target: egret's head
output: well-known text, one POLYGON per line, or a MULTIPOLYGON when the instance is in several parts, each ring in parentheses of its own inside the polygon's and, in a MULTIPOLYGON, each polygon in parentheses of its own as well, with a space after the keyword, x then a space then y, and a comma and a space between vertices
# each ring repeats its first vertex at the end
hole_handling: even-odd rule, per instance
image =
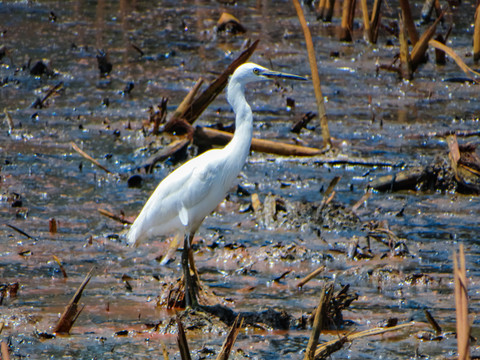
POLYGON ((274 71, 253 63, 246 63, 239 66, 235 71, 231 77, 235 79, 240 83, 245 84, 257 81, 273 79, 278 78, 282 78, 298 80, 307 80, 306 78, 301 76, 285 73, 274 71))

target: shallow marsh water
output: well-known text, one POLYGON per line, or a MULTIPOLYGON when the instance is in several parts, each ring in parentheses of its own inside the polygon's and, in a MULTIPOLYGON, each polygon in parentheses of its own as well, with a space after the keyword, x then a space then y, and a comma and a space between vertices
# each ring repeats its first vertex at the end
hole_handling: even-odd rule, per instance
MULTIPOLYGON (((0 284, 20 283, 17 297, 4 299, 0 309, 0 320, 6 324, 1 336, 10 338, 12 358, 99 358, 106 359, 162 357, 161 342, 165 343, 172 358, 178 358, 175 336, 151 331, 145 324, 166 323, 174 314, 155 306, 163 284, 176 280, 181 272, 178 259, 161 268, 156 258, 168 245, 160 238, 133 250, 107 237, 122 230, 121 226, 98 213, 99 207, 134 217, 157 184, 174 167, 168 162, 157 167, 152 175, 142 175, 145 181, 140 189, 128 188, 126 180, 153 149, 169 142, 168 138, 157 140, 139 130, 148 119, 148 107, 159 104, 162 96, 169 97, 168 110, 172 112, 200 76, 210 82, 240 53, 246 39, 262 39, 251 61, 293 73, 309 75, 304 39, 291 2, 249 1, 229 5, 205 1, 165 1, 155 5, 147 1, 1 2, 0 44, 5 46, 8 54, 0 60, 0 109, 6 108, 16 127, 10 133, 6 120, 0 124, 1 222, 14 225, 39 240, 33 241, 5 226, 0 227, 0 284), (39 341, 34 331, 51 331, 64 307, 92 265, 98 268, 81 301, 86 306, 69 336, 39 341), (216 34, 214 27, 223 10, 234 14, 249 31, 244 35, 216 34), (108 77, 100 78, 97 66, 97 48, 107 51, 114 68, 108 77), (41 109, 30 108, 33 101, 62 80, 64 88, 41 109), (115 173, 109 176, 72 150, 72 141, 115 173), (33 77, 27 68, 42 59, 56 75, 33 77), (65 281, 52 255, 60 258, 69 276, 65 281), (50 235, 48 223, 54 217, 58 223, 58 234, 50 235), (130 81, 136 85, 130 94, 121 93, 130 81), (124 274, 130 277, 131 292, 122 280, 124 274), (119 330, 130 330, 127 337, 114 336, 119 330), (145 51, 141 58, 132 43, 145 51), (18 193, 22 204, 15 202, 18 193)), ((343 315, 360 331, 377 325, 392 317, 419 322, 413 329, 356 342, 335 354, 333 358, 402 359, 423 356, 434 359, 454 356, 456 349, 454 334, 434 342, 418 340, 417 331, 428 330, 422 310, 427 308, 447 331, 455 330, 452 264, 452 253, 462 242, 466 249, 471 314, 479 313, 479 256, 480 202, 477 196, 432 192, 375 193, 357 212, 362 222, 387 220, 391 230, 407 244, 411 256, 393 257, 382 243, 372 243, 374 260, 353 260, 345 256, 353 237, 366 235, 359 227, 323 228, 320 236, 308 227, 267 226, 253 212, 240 212, 251 200, 232 191, 227 200, 205 221, 198 235, 197 262, 204 282, 237 311, 262 310, 268 307, 286 311, 296 318, 316 307, 321 287, 330 280, 349 285, 360 296, 343 315), (296 282, 322 264, 326 271, 299 291, 296 282), (287 270, 292 270, 279 284, 272 281, 287 270), (294 254, 281 253, 293 245, 294 254)), ((335 30, 340 10, 330 26, 316 20, 312 11, 304 8, 314 37, 331 132, 344 158, 361 158, 391 166, 331 165, 318 158, 288 158, 252 152, 238 183, 263 201, 270 192, 292 202, 319 202, 332 177, 341 176, 335 199, 349 208, 361 198, 370 179, 410 166, 430 164, 437 155, 448 156, 444 138, 414 136, 435 131, 478 129, 478 85, 446 81, 464 75, 452 61, 438 68, 431 60, 420 68, 411 82, 400 81, 393 73, 375 70, 378 63, 390 64, 399 47, 386 45, 392 36, 382 33, 377 46, 365 44, 357 28, 352 45, 337 41, 335 30)), ((255 115, 255 136, 322 146, 318 120, 314 120, 298 137, 289 132, 292 124, 306 112, 317 110, 311 82, 266 84, 249 87, 247 96, 255 115), (295 99, 295 109, 286 108, 286 97, 295 99)), ((263 331, 250 329, 239 335, 233 357, 301 359, 308 341, 309 330, 263 331)), ((447 20, 456 23, 449 43, 463 58, 470 50, 474 3, 465 1, 447 20)), ((223 94, 205 111, 197 124, 231 124, 233 116, 223 94)), ((190 348, 199 358, 205 348, 217 351, 226 334, 192 333, 189 337, 190 348)), ((398 4, 391 3, 382 21, 396 19, 398 4)), ((478 319, 473 319, 473 336, 479 337, 478 319)), ((411 5, 417 19, 421 3, 411 5)), ((334 339, 336 334, 325 334, 320 340, 334 339)))

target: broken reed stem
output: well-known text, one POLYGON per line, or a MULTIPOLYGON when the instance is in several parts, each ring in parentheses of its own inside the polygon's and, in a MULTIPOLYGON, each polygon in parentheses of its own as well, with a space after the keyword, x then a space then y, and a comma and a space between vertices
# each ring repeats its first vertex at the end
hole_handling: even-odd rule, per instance
MULTIPOLYGON (((310 338, 307 347, 305 355, 304 360, 314 360, 319 337, 322 329, 322 325, 324 321, 323 317, 325 313, 327 287, 323 287, 320 298, 319 303, 316 310, 314 321, 310 338)), ((329 286, 328 289, 332 289, 329 286)))
POLYGON ((172 114, 171 119, 182 118, 184 117, 186 112, 193 102, 193 100, 195 97, 204 81, 201 77, 195 84, 193 88, 191 89, 187 95, 178 106, 174 113, 172 114))
MULTIPOLYGON (((270 140, 252 138, 251 150, 267 153, 289 156, 293 155, 298 156, 313 156, 322 154, 324 151, 321 149, 290 144, 272 141, 270 140)), ((204 136, 208 138, 210 144, 224 145, 230 141, 234 134, 227 132, 205 127, 198 127, 196 130, 199 136, 204 136)))
POLYGON ((361 0, 361 5, 363 22, 364 26, 364 39, 372 44, 370 23, 368 9, 367 0, 361 0))
POLYGON ((2 341, 1 344, 1 359, 4 360, 10 360, 9 350, 8 348, 8 344, 4 341, 2 341))
POLYGON ((297 288, 301 288, 307 283, 325 270, 325 266, 321 265, 323 266, 321 266, 309 274, 300 281, 297 284, 297 288))
POLYGON ((411 9, 408 0, 400 0, 400 5, 402 10, 403 18, 404 23, 411 41, 413 47, 416 45, 419 39, 419 38, 411 12, 411 9))
POLYGON ((470 359, 470 328, 468 318, 468 299, 467 284, 465 258, 463 244, 460 244, 458 258, 455 250, 453 259, 454 265, 454 274, 455 296, 456 320, 457 337, 458 359, 463 360, 470 359))
POLYGON ((304 34, 311 71, 313 84, 322 131, 323 143, 323 148, 330 149, 332 145, 328 126, 328 122, 323 96, 321 89, 321 85, 313 43, 310 31, 306 22, 302 8, 298 0, 292 0, 304 34))
POLYGON ((83 309, 83 307, 78 311, 78 303, 81 297, 84 290, 91 278, 95 267, 93 267, 86 276, 82 283, 79 287, 67 306, 66 306, 64 311, 57 324, 53 330, 54 333, 68 334, 71 328, 75 322, 79 315, 83 309))
POLYGON ((178 344, 181 357, 182 360, 191 360, 191 357, 184 329, 180 319, 177 314, 176 318, 178 329, 177 340, 177 344, 178 344))
POLYGON ((371 42, 374 44, 378 43, 377 42, 380 23, 380 12, 381 8, 382 0, 375 0, 372 12, 372 14, 370 22, 370 32, 371 42))
POLYGON ((81 156, 90 161, 98 167, 105 171, 107 173, 112 173, 111 171, 102 165, 96 160, 89 155, 78 147, 74 142, 71 142, 71 145, 73 149, 81 155, 81 156))
POLYGON ((474 32, 473 45, 473 57, 475 62, 477 62, 480 58, 480 3, 477 7, 475 14, 474 32))
POLYGON ((410 81, 412 77, 412 73, 408 43, 402 14, 399 14, 399 33, 400 55, 400 62, 401 74, 402 78, 410 81))
POLYGON ((239 314, 235 320, 231 328, 229 333, 226 338, 222 346, 221 350, 216 359, 217 360, 228 360, 229 355, 238 335, 243 325, 243 316, 241 319, 239 314))
POLYGON ((350 21, 350 15, 352 6, 354 7, 355 0, 344 0, 343 4, 342 13, 342 17, 340 31, 340 41, 351 42, 352 40, 352 34, 351 36, 352 27, 350 21))

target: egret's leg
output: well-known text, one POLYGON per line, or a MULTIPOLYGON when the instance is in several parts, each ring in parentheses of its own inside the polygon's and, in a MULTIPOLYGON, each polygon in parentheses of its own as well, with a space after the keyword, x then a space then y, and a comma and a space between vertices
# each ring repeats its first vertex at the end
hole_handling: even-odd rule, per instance
POLYGON ((194 307, 198 305, 196 294, 195 285, 190 272, 189 263, 189 257, 190 259, 189 253, 191 252, 190 245, 193 235, 185 234, 184 239, 184 245, 182 255, 182 266, 184 274, 185 303, 186 307, 194 307))
MULTIPOLYGON (((196 291, 200 289, 199 279, 199 275, 195 264, 192 246, 191 248, 190 246, 188 256, 189 254, 189 262, 190 268, 193 273, 194 280, 196 287, 196 291)), ((194 236, 194 234, 191 234, 189 238, 189 243, 192 244, 194 236)))

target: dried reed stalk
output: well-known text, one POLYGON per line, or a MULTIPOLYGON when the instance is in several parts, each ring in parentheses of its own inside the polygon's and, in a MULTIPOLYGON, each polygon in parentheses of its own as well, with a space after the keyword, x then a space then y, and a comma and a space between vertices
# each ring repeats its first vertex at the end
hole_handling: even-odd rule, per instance
POLYGON ((406 34, 406 30, 404 24, 403 16, 401 13, 399 16, 399 32, 400 54, 400 59, 401 75, 403 79, 411 80, 412 76, 412 73, 410 57, 407 38, 406 34))
POLYGON ((53 331, 55 333, 68 334, 71 328, 84 308, 78 309, 78 303, 82 295, 83 291, 90 280, 93 272, 95 268, 93 267, 89 272, 80 286, 66 307, 63 313, 53 331))
POLYGON ((344 0, 343 4, 342 13, 342 17, 340 29, 340 41, 352 42, 353 17, 351 15, 355 6, 355 0, 344 0))
MULTIPOLYGON (((474 76, 480 77, 480 73, 475 71, 464 63, 464 62, 460 57, 459 55, 454 52, 451 48, 433 39, 429 41, 429 45, 443 51, 453 59, 466 75, 470 77, 471 74, 476 75, 474 76)), ((479 82, 475 79, 472 79, 477 82, 479 82)))
POLYGON ((408 0, 400 0, 400 5, 402 10, 403 18, 404 23, 411 41, 412 45, 415 46, 419 39, 419 38, 413 19, 411 12, 410 6, 408 0))
POLYGON ((298 0, 292 0, 298 16, 305 38, 309 61, 311 69, 312 78, 319 116, 321 125, 323 141, 323 146, 326 151, 332 146, 325 106, 321 89, 321 85, 313 43, 310 31, 306 22, 302 8, 298 0))
POLYGON ((475 14, 474 36, 473 41, 473 53, 474 61, 477 62, 480 58, 480 4, 478 4, 475 14))
POLYGON ((307 283, 325 270, 325 266, 321 265, 323 266, 321 266, 306 276, 300 281, 297 284, 297 288, 301 288, 307 283))
POLYGON ((325 287, 322 290, 318 306, 317 306, 311 333, 305 354, 304 360, 314 360, 319 337, 322 329, 322 324, 326 323, 324 320, 327 298, 327 287, 330 292, 334 288, 330 286, 325 287))
POLYGON ((468 317, 468 300, 467 283, 465 259, 463 244, 461 244, 459 249, 458 258, 455 251, 453 260, 454 264, 454 274, 455 296, 456 320, 457 337, 458 359, 461 360, 465 360, 470 359, 470 327, 468 317))
POLYGON ((344 336, 337 340, 334 340, 324 343, 317 347, 315 354, 315 358, 316 360, 328 358, 332 353, 341 349, 344 343, 368 336, 378 335, 384 333, 398 330, 415 325, 414 321, 409 323, 401 324, 400 325, 384 328, 374 328, 356 333, 348 334, 344 336))
POLYGON ((222 346, 221 350, 216 359, 217 360, 227 360, 238 335, 242 327, 243 323, 243 318, 240 318, 240 315, 238 315, 235 320, 231 328, 229 333, 226 338, 222 346))
POLYGON ((10 360, 9 350, 8 348, 8 344, 4 341, 2 341, 1 344, 1 359, 4 360, 10 360))
POLYGON ((177 339, 177 343, 179 347, 181 358, 183 360, 191 360, 191 357, 184 329, 180 319, 177 314, 176 322, 177 321, 178 330, 177 339))

